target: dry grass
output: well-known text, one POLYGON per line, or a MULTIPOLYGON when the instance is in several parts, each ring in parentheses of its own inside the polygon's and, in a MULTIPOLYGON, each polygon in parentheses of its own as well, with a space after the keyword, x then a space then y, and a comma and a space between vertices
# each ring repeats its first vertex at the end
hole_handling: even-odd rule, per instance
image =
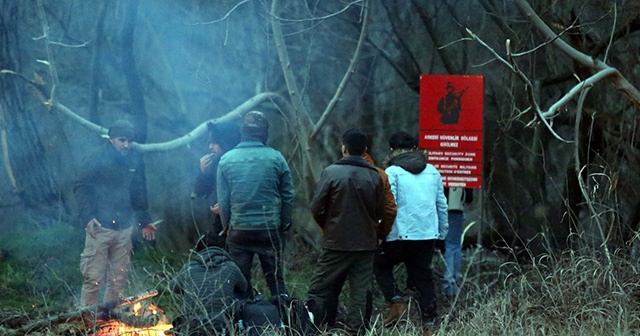
MULTIPOLYGON (((545 254, 519 264, 499 255, 483 251, 467 252, 463 269, 464 279, 460 295, 452 300, 438 295, 440 323, 433 335, 627 335, 640 334, 640 276, 637 262, 627 260, 628 256, 612 254, 612 264, 592 250, 545 254)), ((45 254, 35 254, 23 255, 19 250, 20 240, 13 239, 11 244, 2 245, 10 249, 0 261, 0 334, 6 332, 8 318, 20 315, 33 319, 57 312, 73 303, 81 279, 77 271, 77 255, 59 256, 53 265, 51 260, 42 263, 45 254)), ((135 255, 128 291, 132 293, 154 288, 161 294, 152 300, 163 307, 171 318, 177 313, 181 299, 169 291, 167 285, 173 273, 180 268, 182 261, 170 256, 164 256, 161 250, 153 250, 135 255)), ((288 257, 285 276, 291 295, 305 299, 309 279, 314 270, 315 256, 310 250, 300 249, 298 254, 288 257)), ((411 304, 411 313, 408 319, 388 328, 382 326, 385 305, 379 293, 374 292, 374 314, 368 336, 405 335, 418 335, 422 332, 415 305, 411 304)), ((438 294, 443 265, 440 258, 434 258, 434 272, 438 294)), ((73 334, 68 327, 65 331, 57 330, 44 331, 39 335, 66 335, 73 334)), ((325 330, 325 335, 348 335, 343 330, 325 330)), ((39 251, 46 251, 49 243, 41 239, 39 251)), ((260 271, 256 270, 256 279, 261 279, 260 271)), ((398 275, 401 282, 403 273, 401 268, 398 275)), ((59 246, 60 240, 50 246, 59 246)), ((341 297, 341 305, 347 298, 341 297)), ((264 286, 260 280, 256 284, 264 286)))
POLYGON ((511 270, 499 274, 498 279, 492 287, 483 287, 478 283, 475 291, 463 293, 464 297, 459 299, 459 303, 451 309, 441 326, 438 335, 595 335, 630 335, 640 333, 638 286, 640 279, 635 263, 631 263, 622 258, 616 258, 611 266, 597 255, 591 254, 587 255, 569 251, 556 256, 549 254, 538 257, 525 266, 505 263, 498 267, 511 270))

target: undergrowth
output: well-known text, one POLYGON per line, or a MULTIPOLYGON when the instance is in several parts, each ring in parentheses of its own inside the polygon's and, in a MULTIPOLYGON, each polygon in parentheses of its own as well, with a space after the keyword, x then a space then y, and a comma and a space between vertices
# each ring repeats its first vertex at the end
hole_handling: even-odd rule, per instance
MULTIPOLYGON (((640 277, 637 263, 627 260, 626 255, 614 255, 610 263, 598 253, 591 250, 551 252, 517 263, 500 254, 479 249, 466 251, 463 270, 463 283, 458 297, 447 298, 439 294, 443 265, 437 253, 433 265, 440 320, 439 326, 433 335, 583 335, 587 334, 626 335, 640 334, 640 277)), ((69 226, 61 225, 39 232, 10 232, 0 236, 0 332, 7 327, 8 318, 18 315, 37 318, 73 309, 78 299, 82 278, 79 271, 78 262, 84 239, 77 229, 69 226)), ((185 256, 167 252, 151 244, 136 247, 125 295, 134 295, 154 288, 160 293, 152 299, 171 319, 178 314, 181 298, 169 290, 169 282, 185 261, 185 256)), ((310 279, 315 269, 316 252, 304 246, 296 246, 294 254, 286 256, 285 280, 291 296, 304 299, 310 279)), ((374 283, 374 312, 371 329, 366 335, 415 335, 421 332, 417 310, 412 300, 410 318, 392 327, 383 328, 381 321, 384 317, 385 305, 374 283)), ((256 261, 254 272, 254 284, 259 291, 268 293, 256 261)), ((404 281, 404 268, 398 268, 396 272, 400 284, 404 281)), ((340 299, 342 313, 347 300, 345 287, 340 299)), ((328 330, 327 333, 344 334, 339 330, 328 330)), ((54 331, 42 335, 57 335, 54 331)))

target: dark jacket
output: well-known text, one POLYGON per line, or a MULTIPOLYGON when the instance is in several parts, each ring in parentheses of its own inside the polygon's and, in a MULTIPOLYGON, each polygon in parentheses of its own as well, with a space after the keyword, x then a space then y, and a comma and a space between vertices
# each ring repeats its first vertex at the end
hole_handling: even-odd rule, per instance
POLYGON ((146 187, 143 175, 140 156, 132 151, 126 156, 119 153, 110 142, 107 142, 86 157, 81 166, 78 178, 75 185, 74 192, 78 205, 80 219, 84 225, 94 218, 98 220, 104 228, 118 230, 127 229, 135 222, 145 225, 152 222, 147 209, 146 187))
POLYGON ((217 170, 219 162, 219 157, 217 158, 212 158, 211 164, 209 165, 204 173, 199 171, 197 175, 194 184, 193 196, 197 197, 205 197, 211 200, 211 204, 217 204, 217 194, 216 190, 217 180, 217 170))
POLYGON ((173 291, 182 295, 183 300, 182 313, 188 320, 198 320, 216 325, 228 325, 228 308, 246 292, 248 284, 236 264, 231 261, 227 252, 217 247, 210 247, 200 252, 191 255, 192 259, 186 264, 172 281, 171 286, 173 291))
POLYGON ((347 156, 324 169, 311 202, 311 210, 315 220, 324 231, 323 244, 325 249, 348 251, 367 251, 376 250, 378 246, 378 233, 379 221, 383 219, 385 212, 385 195, 381 176, 376 169, 359 156, 347 156))

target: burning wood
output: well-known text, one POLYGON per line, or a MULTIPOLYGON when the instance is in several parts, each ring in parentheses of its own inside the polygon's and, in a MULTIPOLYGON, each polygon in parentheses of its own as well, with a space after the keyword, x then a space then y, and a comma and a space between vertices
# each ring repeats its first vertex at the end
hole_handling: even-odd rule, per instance
POLYGON ((165 331, 169 330, 172 326, 171 324, 165 323, 158 324, 154 326, 150 327, 132 327, 112 319, 112 321, 105 322, 105 323, 101 325, 96 333, 92 334, 94 336, 165 336, 165 331))
POLYGON ((144 305, 138 302, 127 309, 123 311, 115 312, 112 319, 98 322, 95 329, 97 330, 92 336, 164 336, 166 330, 169 330, 172 326, 166 319, 162 310, 152 304, 144 305))
POLYGON ((19 336, 24 335, 56 325, 77 321, 83 322, 84 325, 95 332, 89 335, 100 336, 165 336, 164 331, 169 329, 173 326, 165 320, 164 311, 151 303, 142 302, 159 294, 154 290, 131 297, 83 308, 73 312, 65 313, 39 320, 10 331, 10 336, 19 336))

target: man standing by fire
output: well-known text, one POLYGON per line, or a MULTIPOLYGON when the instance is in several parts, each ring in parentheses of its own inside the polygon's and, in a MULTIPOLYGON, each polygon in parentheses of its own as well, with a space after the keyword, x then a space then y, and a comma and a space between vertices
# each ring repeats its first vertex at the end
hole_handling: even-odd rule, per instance
MULTIPOLYGON (((291 173, 288 165, 281 153, 266 145, 268 138, 269 123, 262 112, 252 111, 245 115, 241 132, 242 138, 239 144, 221 157, 218 167, 217 178, 218 182, 217 189, 219 209, 223 227, 228 229, 227 244, 230 257, 238 266, 249 284, 251 283, 251 268, 254 255, 258 255, 266 281, 272 296, 287 294, 283 277, 283 268, 284 232, 290 228, 294 191, 291 173)), ((251 284, 246 295, 251 295, 251 284)))
POLYGON ((78 205, 80 218, 85 227, 85 246, 80 258, 80 267, 84 279, 82 287, 80 303, 82 308, 100 303, 100 292, 106 281, 104 303, 118 299, 123 292, 130 264, 132 245, 131 237, 134 222, 142 227, 142 237, 147 240, 154 240, 156 227, 152 224, 147 208, 146 188, 141 167, 141 157, 132 152, 131 145, 133 141, 134 129, 131 123, 125 120, 118 120, 110 128, 108 133, 109 139, 96 150, 86 157, 80 169, 79 177, 75 185, 74 192, 78 205))
POLYGON ((211 123, 207 124, 209 131, 209 145, 210 153, 203 156, 200 160, 200 171, 197 176, 194 185, 194 190, 192 194, 192 199, 196 197, 202 197, 207 198, 211 201, 209 209, 214 221, 210 227, 199 240, 197 245, 201 246, 217 246, 225 249, 226 241, 226 235, 224 232, 220 218, 217 197, 217 172, 219 161, 222 155, 235 147, 241 141, 241 131, 239 126, 234 122, 223 122, 211 123))

